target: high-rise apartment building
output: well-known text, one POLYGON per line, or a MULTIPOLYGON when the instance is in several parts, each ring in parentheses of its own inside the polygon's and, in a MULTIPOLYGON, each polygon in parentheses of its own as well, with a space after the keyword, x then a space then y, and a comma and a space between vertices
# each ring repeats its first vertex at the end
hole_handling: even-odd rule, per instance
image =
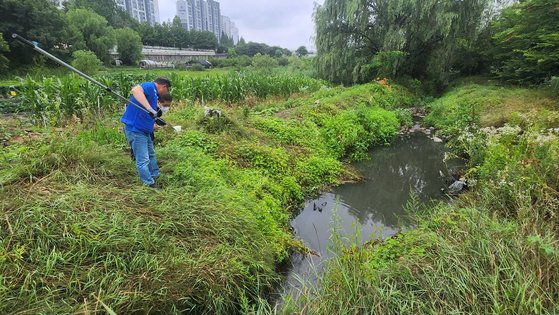
POLYGON ((220 39, 222 30, 221 29, 221 15, 220 6, 219 2, 212 0, 207 0, 205 5, 206 11, 204 17, 205 30, 209 31, 215 34, 216 38, 220 39))
POLYGON ((234 44, 237 44, 239 40, 239 33, 238 29, 235 24, 229 17, 225 16, 221 16, 221 28, 223 33, 228 37, 232 39, 234 44))
POLYGON ((187 30, 191 30, 208 31, 214 33, 218 40, 220 39, 222 31, 222 24, 220 6, 220 2, 213 0, 177 0, 177 14, 181 20, 183 27, 187 30))
POLYGON ((140 22, 144 22, 153 25, 159 22, 159 11, 158 0, 116 0, 117 6, 128 12, 129 15, 140 22))
MULTIPOLYGON (((159 11, 158 0, 115 0, 118 7, 129 13, 129 15, 140 22, 146 22, 153 26, 155 23, 159 23, 159 11)), ((63 9, 63 4, 68 0, 49 0, 54 4, 60 9, 63 9)))
POLYGON ((52 3, 57 6, 58 9, 63 9, 63 4, 65 0, 51 0, 52 3))

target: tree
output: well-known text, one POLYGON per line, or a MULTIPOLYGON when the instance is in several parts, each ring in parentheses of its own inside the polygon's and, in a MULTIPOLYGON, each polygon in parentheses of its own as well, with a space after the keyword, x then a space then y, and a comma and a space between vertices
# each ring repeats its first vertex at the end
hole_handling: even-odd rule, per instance
POLYGON ((139 23, 126 12, 117 6, 115 0, 70 0, 65 3, 65 7, 69 10, 79 8, 92 10, 99 15, 105 18, 113 28, 121 28, 128 27, 138 31, 139 27, 139 23))
POLYGON ((115 35, 117 46, 117 50, 119 54, 121 60, 126 64, 133 65, 137 63, 140 59, 142 54, 142 44, 141 39, 139 34, 133 30, 129 28, 124 28, 115 30, 115 35))
POLYGON ((9 65, 9 61, 4 55, 4 53, 9 52, 9 47, 8 45, 4 40, 1 32, 0 34, 0 70, 3 72, 7 69, 9 65))
POLYGON ((316 40, 318 55, 317 62, 319 75, 331 81, 349 84, 369 80, 380 72, 388 72, 394 76, 409 75, 422 79, 432 80, 440 87, 448 83, 452 66, 456 59, 459 42, 472 43, 489 21, 493 0, 472 0, 468 1, 436 0, 325 0, 324 5, 316 7, 314 15, 317 33, 316 40))
POLYGON ((227 51, 227 58, 233 58, 237 57, 237 53, 235 49, 233 48, 229 48, 227 51))
POLYGON ((216 38, 214 33, 206 31, 191 31, 190 34, 192 41, 192 45, 194 48, 203 49, 211 49, 215 50, 217 48, 218 44, 217 38, 216 38))
POLYGON ((226 32, 222 32, 221 35, 220 41, 220 45, 221 45, 227 48, 231 48, 235 46, 234 45, 233 38, 228 37, 225 33, 226 32))
POLYGON ((170 30, 170 37, 172 38, 174 47, 183 48, 191 46, 191 40, 189 32, 183 28, 180 18, 177 16, 175 16, 169 30, 170 30))
POLYGON ((300 46, 296 51, 297 56, 299 57, 303 57, 308 55, 308 51, 306 47, 304 46, 300 46))
POLYGON ((105 18, 93 12, 86 9, 72 9, 67 12, 66 16, 68 31, 74 50, 90 50, 94 52, 98 58, 106 64, 110 64, 111 58, 109 51, 115 45, 115 41, 113 29, 108 24, 105 18))
POLYGON ((272 72, 273 68, 278 66, 278 65, 277 61, 268 55, 263 55, 259 53, 257 53, 252 59, 252 66, 258 71, 264 73, 269 74, 272 72))
POLYGON ((559 4, 557 0, 525 0, 505 9, 493 25, 495 34, 493 40, 495 48, 490 50, 494 63, 493 71, 500 79, 515 83, 539 84, 559 74, 559 4))
POLYGON ((73 67, 74 67, 87 74, 92 75, 96 74, 102 66, 101 62, 93 52, 89 51, 81 50, 76 50, 72 55, 74 59, 71 63, 73 67))
POLYGON ((65 35, 63 31, 65 23, 61 11, 56 8, 49 0, 2 0, 0 3, 0 12, 2 12, 2 18, 0 18, 0 33, 3 33, 4 40, 10 44, 10 50, 5 52, 5 56, 15 65, 29 64, 44 59, 29 47, 16 42, 11 37, 11 33, 16 33, 30 40, 38 42, 41 48, 48 50, 55 54, 60 53, 54 47, 63 42, 65 35))

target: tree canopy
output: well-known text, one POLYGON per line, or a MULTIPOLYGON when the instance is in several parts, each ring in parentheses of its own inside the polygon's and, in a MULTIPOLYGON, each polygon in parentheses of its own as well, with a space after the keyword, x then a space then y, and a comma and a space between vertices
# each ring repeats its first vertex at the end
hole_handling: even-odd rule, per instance
POLYGON ((67 25, 70 38, 74 50, 89 50, 94 52, 98 58, 106 64, 110 64, 111 58, 109 51, 116 43, 113 30, 108 24, 105 18, 87 9, 71 9, 66 14, 67 25))
POLYGON ((490 52, 493 58, 493 73, 503 80, 514 83, 525 84, 541 83, 559 74, 559 0, 525 0, 505 9, 493 25, 494 29, 493 46, 490 52))
POLYGON ((3 55, 7 52, 9 52, 9 47, 8 45, 4 40, 1 32, 0 34, 0 71, 4 71, 8 68, 9 64, 9 60, 3 55))
POLYGON ((306 56, 308 55, 308 51, 306 47, 304 46, 300 46, 296 51, 297 56, 301 57, 306 56))
POLYGON ((318 72, 322 77, 335 82, 348 84, 367 81, 378 75, 386 75, 393 76, 406 75, 432 80, 439 85, 445 85, 448 81, 452 66, 455 61, 460 42, 472 43, 488 23, 491 15, 493 0, 472 0, 468 1, 438 0, 325 0, 324 4, 315 9, 315 20, 317 33, 316 42, 318 53, 318 72))
POLYGON ((115 36, 116 40, 117 48, 120 58, 124 64, 133 65, 137 63, 140 59, 142 54, 142 44, 141 39, 139 34, 133 30, 128 28, 115 29, 115 36))
POLYGON ((45 48, 51 48, 60 43, 65 36, 64 31, 65 22, 63 18, 63 13, 59 10, 48 0, 2 0, 0 3, 0 12, 2 12, 2 17, 0 20, 0 33, 3 33, 5 41, 9 43, 11 49, 4 55, 16 65, 25 64, 29 64, 41 59, 41 57, 25 46, 15 41, 11 38, 11 33, 16 33, 39 43, 40 47, 45 48))

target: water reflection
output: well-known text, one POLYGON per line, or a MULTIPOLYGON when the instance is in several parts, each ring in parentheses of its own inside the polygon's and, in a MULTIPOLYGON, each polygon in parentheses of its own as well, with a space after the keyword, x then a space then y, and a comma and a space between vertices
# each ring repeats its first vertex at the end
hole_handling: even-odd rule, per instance
POLYGON ((385 238, 395 234, 405 221, 405 212, 404 208, 412 191, 422 202, 435 198, 442 198, 441 188, 445 187, 449 174, 446 166, 443 162, 444 146, 434 142, 424 135, 411 135, 413 136, 399 138, 391 146, 374 149, 369 160, 354 164, 364 177, 364 181, 335 187, 332 192, 322 194, 318 199, 307 201, 304 208, 292 222, 296 235, 312 249, 320 253, 320 257, 294 255, 291 260, 292 268, 288 275, 286 290, 299 286, 296 278, 306 278, 312 281, 321 271, 323 261, 332 255, 328 248, 333 220, 336 219, 340 234, 349 236, 360 230, 361 242, 381 238, 385 238))

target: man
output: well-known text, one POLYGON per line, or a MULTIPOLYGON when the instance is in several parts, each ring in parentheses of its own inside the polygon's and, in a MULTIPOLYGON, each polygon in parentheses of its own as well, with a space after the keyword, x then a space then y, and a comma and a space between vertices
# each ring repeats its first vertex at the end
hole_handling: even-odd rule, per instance
MULTIPOLYGON (((154 188, 158 188, 154 180, 159 176, 159 169, 156 160, 152 137, 151 136, 154 130, 155 118, 157 117, 158 99, 160 95, 168 94, 172 83, 167 79, 161 77, 152 82, 144 82, 132 88, 130 101, 127 105, 124 113, 120 121, 125 124, 124 129, 127 140, 130 144, 136 161, 136 165, 140 179, 144 185, 154 188), (131 104, 132 103, 144 107, 146 111, 144 111, 131 104)), ((160 104, 164 107, 168 108, 168 104, 160 104)))

